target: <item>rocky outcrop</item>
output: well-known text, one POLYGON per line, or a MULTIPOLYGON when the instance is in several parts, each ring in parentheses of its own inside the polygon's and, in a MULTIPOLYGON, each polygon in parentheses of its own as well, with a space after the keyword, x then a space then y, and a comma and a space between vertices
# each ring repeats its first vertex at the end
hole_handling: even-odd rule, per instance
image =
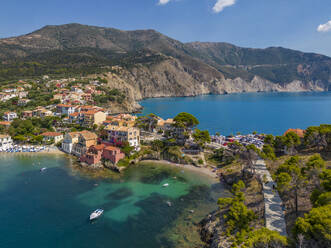
POLYGON ((306 83, 296 80, 288 84, 283 85, 269 81, 258 76, 254 76, 252 80, 248 81, 239 77, 232 79, 224 78, 223 74, 215 72, 215 75, 211 76, 198 71, 188 70, 182 64, 179 60, 169 57, 159 63, 147 66, 142 64, 137 65, 129 69, 120 67, 114 67, 112 71, 105 74, 109 87, 118 89, 125 93, 127 100, 124 104, 119 105, 113 104, 112 107, 113 111, 118 112, 122 111, 127 112, 138 111, 141 107, 137 102, 145 98, 166 97, 172 97, 193 96, 211 94, 221 94, 251 92, 294 92, 317 91, 326 91, 323 85, 320 81, 306 83))
POLYGON ((208 248, 227 248, 231 247, 232 242, 231 244, 230 238, 225 236, 225 221, 223 217, 224 213, 224 211, 223 211, 218 210, 211 213, 206 217, 199 223, 200 227, 200 235, 202 240, 206 243, 208 248))

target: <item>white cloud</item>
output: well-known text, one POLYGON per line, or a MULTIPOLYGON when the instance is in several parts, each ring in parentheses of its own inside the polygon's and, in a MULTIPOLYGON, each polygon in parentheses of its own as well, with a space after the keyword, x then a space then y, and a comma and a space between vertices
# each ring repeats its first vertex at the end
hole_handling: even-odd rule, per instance
POLYGON ((170 2, 170 0, 159 0, 159 5, 164 5, 170 2))
POLYGON ((217 0, 216 4, 214 5, 213 10, 215 13, 219 13, 223 11, 224 9, 224 8, 234 5, 236 2, 236 0, 217 0))
POLYGON ((318 32, 326 32, 331 31, 331 20, 327 22, 327 23, 319 25, 317 29, 318 32))

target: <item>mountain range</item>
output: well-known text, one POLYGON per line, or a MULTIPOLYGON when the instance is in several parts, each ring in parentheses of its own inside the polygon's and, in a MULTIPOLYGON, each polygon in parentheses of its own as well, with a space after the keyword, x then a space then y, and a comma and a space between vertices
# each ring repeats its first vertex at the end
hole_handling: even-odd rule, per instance
POLYGON ((217 94, 237 92, 278 91, 331 91, 331 58, 320 54, 306 53, 280 47, 272 47, 264 49, 243 48, 228 43, 202 42, 183 43, 153 30, 124 31, 112 28, 97 27, 78 24, 55 25, 46 26, 34 32, 16 37, 0 39, 0 81, 37 76, 47 74, 57 75, 88 74, 102 73, 108 80, 110 85, 126 91, 136 100, 148 97, 177 96, 187 96, 203 94, 217 94))

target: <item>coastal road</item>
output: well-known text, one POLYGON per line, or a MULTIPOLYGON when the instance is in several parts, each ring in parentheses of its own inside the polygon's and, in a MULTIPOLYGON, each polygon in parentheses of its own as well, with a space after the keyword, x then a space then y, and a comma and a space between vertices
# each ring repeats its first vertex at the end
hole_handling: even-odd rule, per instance
POLYGON ((255 162, 255 170, 257 174, 261 177, 262 181, 267 181, 267 183, 263 183, 263 191, 265 207, 265 213, 266 227, 271 230, 279 232, 282 235, 287 236, 285 219, 284 212, 282 206, 282 201, 279 195, 277 190, 273 190, 273 186, 277 187, 271 176, 267 168, 264 160, 260 159, 255 162))

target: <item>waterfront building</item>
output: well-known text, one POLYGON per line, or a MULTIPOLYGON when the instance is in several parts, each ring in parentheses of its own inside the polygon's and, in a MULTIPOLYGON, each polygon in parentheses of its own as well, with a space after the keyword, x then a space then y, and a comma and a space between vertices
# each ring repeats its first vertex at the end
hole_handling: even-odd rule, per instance
POLYGON ((8 135, 4 135, 0 134, 0 149, 3 150, 10 149, 8 148, 12 147, 13 143, 12 138, 8 135))
POLYGON ((118 147, 108 146, 104 145, 106 144, 101 144, 99 145, 94 145, 89 148, 86 153, 81 156, 80 159, 81 162, 84 162, 90 165, 99 163, 102 159, 104 159, 110 161, 114 164, 117 164, 119 160, 124 159, 125 155, 118 147))
POLYGON ((88 149, 92 146, 97 144, 97 138, 98 138, 96 134, 92 132, 86 131, 81 131, 78 138, 78 142, 75 144, 73 144, 72 153, 73 154, 79 157, 87 152, 88 149))
POLYGON ((121 152, 120 148, 112 146, 108 146, 104 148, 103 153, 102 155, 104 159, 109 160, 114 164, 117 164, 119 160, 123 159, 125 156, 126 155, 122 152, 121 152))
POLYGON ((140 131, 139 129, 134 127, 116 126, 109 125, 104 129, 107 133, 107 138, 109 143, 116 145, 122 145, 126 142, 137 150, 141 149, 140 148, 140 131))
POLYGON ((46 132, 41 134, 43 137, 43 142, 46 143, 50 143, 54 144, 53 143, 57 144, 59 142, 63 140, 63 135, 62 133, 54 132, 46 132))
POLYGON ((69 154, 73 153, 72 152, 73 146, 78 143, 78 139, 80 134, 80 132, 69 132, 71 133, 66 133, 62 142, 62 146, 61 146, 63 151, 69 154))
POLYGON ((102 158, 103 150, 105 147, 104 143, 99 145, 94 145, 88 148, 87 152, 80 157, 80 161, 83 162, 84 162, 90 165, 99 163, 100 162, 102 158))

